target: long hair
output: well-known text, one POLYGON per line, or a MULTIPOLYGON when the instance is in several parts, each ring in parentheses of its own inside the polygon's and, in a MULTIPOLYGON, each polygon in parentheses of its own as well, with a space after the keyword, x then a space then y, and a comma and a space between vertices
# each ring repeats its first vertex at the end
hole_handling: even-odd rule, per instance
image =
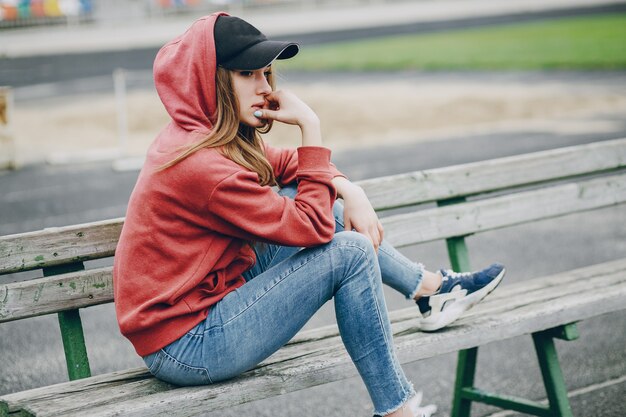
MULTIPOLYGON (((217 66, 216 76, 217 116, 215 125, 210 133, 203 139, 182 148, 182 152, 171 161, 159 167, 159 171, 169 168, 200 150, 206 148, 219 148, 223 155, 243 167, 257 173, 260 185, 275 185, 276 183, 272 168, 265 156, 262 140, 259 133, 268 133, 272 126, 271 120, 261 128, 250 127, 239 122, 239 104, 232 85, 231 76, 231 71, 217 66)), ((270 73, 267 80, 274 91, 275 85, 274 76, 270 73)))

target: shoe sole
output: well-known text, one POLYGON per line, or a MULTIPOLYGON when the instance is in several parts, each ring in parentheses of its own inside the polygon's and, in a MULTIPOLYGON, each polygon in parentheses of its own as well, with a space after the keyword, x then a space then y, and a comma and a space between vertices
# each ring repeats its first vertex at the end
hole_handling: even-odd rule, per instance
POLYGON ((460 300, 455 302, 434 317, 428 317, 419 321, 418 326, 420 330, 427 332, 439 330, 457 320, 462 314, 470 309, 476 304, 482 300, 498 286, 505 274, 506 269, 503 269, 494 280, 483 288, 467 296, 460 300))

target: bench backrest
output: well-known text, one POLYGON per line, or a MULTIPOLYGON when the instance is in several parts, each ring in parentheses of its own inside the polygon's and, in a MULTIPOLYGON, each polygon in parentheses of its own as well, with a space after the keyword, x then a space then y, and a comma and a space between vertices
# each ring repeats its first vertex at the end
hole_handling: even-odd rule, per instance
MULTIPOLYGON (((386 239, 398 247, 442 239, 447 239, 453 267, 458 270, 466 269, 467 259, 456 252, 464 252, 464 236, 498 228, 619 204, 626 202, 626 139, 618 139, 473 163, 366 180, 360 182, 376 209, 382 212, 386 239), (403 213, 386 215, 385 210, 402 208, 403 213)), ((84 270, 83 261, 113 256, 123 222, 122 218, 93 223, 46 229, 34 232, 0 237, 0 275, 39 269, 43 270, 44 277, 0 285, 0 323, 45 314, 67 311, 113 301, 112 267, 84 270)))

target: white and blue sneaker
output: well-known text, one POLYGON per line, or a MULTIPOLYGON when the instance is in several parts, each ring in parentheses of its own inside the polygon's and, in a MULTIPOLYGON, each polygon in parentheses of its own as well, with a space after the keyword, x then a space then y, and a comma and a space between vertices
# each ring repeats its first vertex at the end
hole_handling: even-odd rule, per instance
POLYGON ((505 273, 505 269, 503 265, 495 263, 480 271, 467 273, 457 273, 450 270, 440 270, 443 279, 440 289, 433 295, 421 297, 416 301, 421 315, 417 326, 424 331, 433 331, 443 328, 456 320, 466 311, 479 302, 498 286, 505 273))
POLYGON ((407 404, 411 412, 414 417, 431 417, 437 410, 437 406, 432 404, 428 405, 423 405, 421 404, 423 396, 422 392, 418 391, 415 395, 408 400, 407 404))

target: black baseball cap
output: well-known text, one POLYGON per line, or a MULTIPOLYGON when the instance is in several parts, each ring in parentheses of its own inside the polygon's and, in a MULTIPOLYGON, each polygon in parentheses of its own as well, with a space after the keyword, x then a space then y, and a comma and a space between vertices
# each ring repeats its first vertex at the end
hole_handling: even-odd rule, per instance
POLYGON ((276 59, 287 59, 296 55, 300 47, 295 43, 269 40, 256 28, 238 17, 222 15, 217 18, 214 28, 214 34, 217 65, 228 69, 241 70, 254 70, 266 67, 276 59))

